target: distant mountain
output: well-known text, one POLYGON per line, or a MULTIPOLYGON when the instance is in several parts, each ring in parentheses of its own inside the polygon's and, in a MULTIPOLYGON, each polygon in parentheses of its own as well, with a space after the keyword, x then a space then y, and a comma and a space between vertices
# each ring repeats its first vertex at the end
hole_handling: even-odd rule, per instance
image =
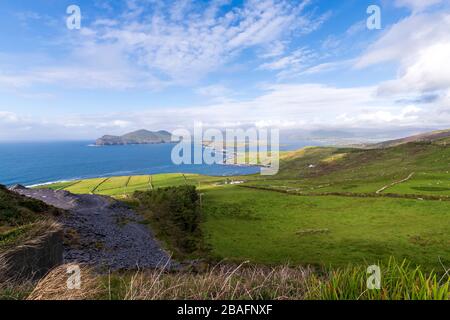
POLYGON ((134 132, 133 132, 120 136, 106 135, 96 140, 96 145, 102 146, 109 145, 118 145, 141 144, 151 144, 170 143, 172 138, 172 134, 170 132, 162 130, 160 131, 154 132, 146 130, 139 130, 134 132))
POLYGON ((442 130, 429 132, 411 136, 404 138, 392 140, 387 141, 369 145, 366 145, 366 147, 375 149, 384 148, 394 147, 400 145, 413 142, 441 142, 445 144, 448 142, 450 145, 450 129, 442 130))

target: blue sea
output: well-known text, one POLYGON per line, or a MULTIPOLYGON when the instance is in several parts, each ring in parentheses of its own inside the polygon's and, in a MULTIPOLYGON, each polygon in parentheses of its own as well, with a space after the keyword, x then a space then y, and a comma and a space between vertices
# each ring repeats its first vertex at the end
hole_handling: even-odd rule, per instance
MULTIPOLYGON (((135 145, 119 146, 108 146, 100 147, 92 146, 93 141, 77 141, 75 142, 56 142, 0 143, 0 184, 7 185, 21 184, 28 186, 53 182, 88 178, 127 175, 132 175, 166 173, 195 173, 216 176, 241 175, 257 173, 261 169, 254 167, 219 165, 174 165, 171 160, 171 152, 174 144, 135 145)), ((309 143, 296 143, 295 148, 307 145, 309 143)), ((285 149, 290 147, 284 145, 285 149)))

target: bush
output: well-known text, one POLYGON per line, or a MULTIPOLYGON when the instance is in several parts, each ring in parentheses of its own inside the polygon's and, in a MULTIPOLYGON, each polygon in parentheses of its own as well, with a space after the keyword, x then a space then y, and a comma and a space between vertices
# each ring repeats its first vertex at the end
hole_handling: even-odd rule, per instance
POLYGON ((203 236, 200 228, 201 218, 201 212, 199 204, 199 196, 194 186, 182 186, 180 187, 172 187, 143 192, 136 192, 133 197, 139 202, 139 209, 144 215, 157 233, 157 236, 165 240, 174 253, 182 256, 189 255, 203 248, 203 236))

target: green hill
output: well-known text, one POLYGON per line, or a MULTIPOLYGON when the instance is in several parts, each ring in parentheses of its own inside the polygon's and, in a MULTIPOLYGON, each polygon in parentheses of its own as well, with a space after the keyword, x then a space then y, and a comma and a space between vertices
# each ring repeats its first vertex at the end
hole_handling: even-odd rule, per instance
POLYGON ((438 143, 443 140, 448 140, 450 137, 450 129, 445 130, 441 130, 424 133, 404 138, 387 141, 375 144, 370 145, 366 146, 373 149, 382 148, 386 148, 396 146, 407 143, 416 142, 436 142, 438 143))
MULTIPOLYGON (((412 174, 414 175, 403 184, 412 187, 401 191, 407 193, 412 193, 422 188, 425 194, 430 194, 434 187, 437 195, 450 195, 449 189, 450 151, 447 138, 442 138, 431 141, 411 142, 397 145, 392 147, 375 149, 315 148, 308 148, 284 154, 281 162, 279 174, 263 180, 259 178, 255 183, 260 185, 283 186, 299 191, 334 192, 375 192, 384 186, 402 180, 412 174), (427 186, 429 191, 425 192, 427 186)), ((388 187, 385 192, 390 191, 388 187)))

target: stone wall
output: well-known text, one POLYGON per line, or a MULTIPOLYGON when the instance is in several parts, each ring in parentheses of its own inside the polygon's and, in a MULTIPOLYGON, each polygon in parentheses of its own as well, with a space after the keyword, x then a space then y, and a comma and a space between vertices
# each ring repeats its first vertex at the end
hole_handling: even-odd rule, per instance
POLYGON ((44 276, 53 268, 63 263, 63 233, 60 227, 54 224, 43 234, 3 253, 0 256, 0 281, 14 280, 38 279, 44 276))

